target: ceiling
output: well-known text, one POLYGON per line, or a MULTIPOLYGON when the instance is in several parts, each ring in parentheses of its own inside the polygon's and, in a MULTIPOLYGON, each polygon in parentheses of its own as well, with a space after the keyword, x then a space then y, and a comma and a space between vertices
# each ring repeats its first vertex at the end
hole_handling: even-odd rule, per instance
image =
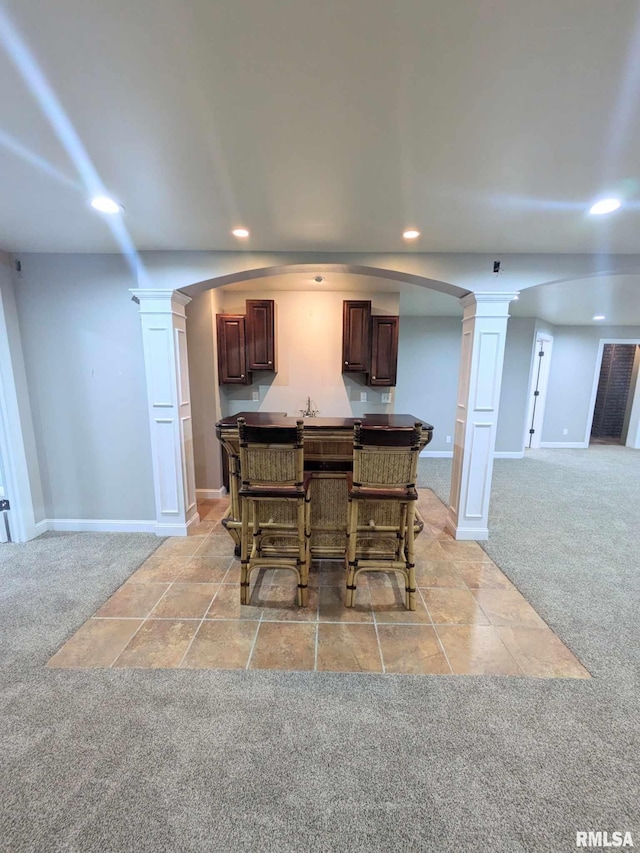
POLYGON ((10 251, 115 251, 131 242, 136 249, 237 249, 229 230, 242 223, 252 231, 245 247, 257 251, 506 252, 556 253, 637 252, 640 229, 640 8, 636 0, 396 0, 382 3, 371 0, 92 0, 5 0, 0 12, 0 188, 0 247, 10 251), (103 187, 126 206, 115 236, 105 218, 91 210, 86 199, 103 187), (607 218, 587 217, 584 209, 594 198, 615 193, 625 198, 624 208, 607 218), (400 235, 406 226, 417 226, 423 234, 415 244, 405 246, 400 235))

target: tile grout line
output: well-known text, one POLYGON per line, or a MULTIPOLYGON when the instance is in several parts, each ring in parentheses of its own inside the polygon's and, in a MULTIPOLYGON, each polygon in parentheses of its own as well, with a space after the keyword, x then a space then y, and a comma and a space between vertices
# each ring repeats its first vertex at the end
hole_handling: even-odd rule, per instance
POLYGON ((449 666, 450 674, 455 675, 452 666, 445 649, 436 626, 434 622, 431 614, 428 608, 427 603, 422 594, 422 591, 418 588, 426 610, 429 617, 438 643, 441 649, 448 666, 449 666))
POLYGON ((259 621, 258 619, 256 630, 254 637, 245 667, 245 671, 249 670, 250 665, 251 661, 257 641, 259 630, 262 623, 262 613, 259 621))
POLYGON ((204 614, 201 619, 199 624, 195 630, 187 647, 179 663, 177 668, 182 668, 182 665, 194 641, 196 636, 205 620, 206 615, 213 603, 220 589, 220 584, 214 593, 208 605, 205 609, 204 614))
MULTIPOLYGON (((143 617, 141 623, 125 645, 110 664, 108 668, 112 668, 116 662, 137 635, 148 620, 150 613, 148 613, 146 617, 143 617)), ((167 594, 173 583, 169 582, 166 589, 151 609, 152 611, 167 594)))

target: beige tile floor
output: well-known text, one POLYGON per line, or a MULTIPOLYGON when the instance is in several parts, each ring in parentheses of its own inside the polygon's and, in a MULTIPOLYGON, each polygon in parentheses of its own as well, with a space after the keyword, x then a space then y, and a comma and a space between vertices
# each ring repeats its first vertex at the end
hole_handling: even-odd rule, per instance
POLYGON ((416 612, 404 610, 402 578, 389 574, 361 574, 354 609, 344 607, 345 570, 338 561, 317 561, 312 568, 309 608, 298 608, 295 603, 295 580, 292 572, 264 570, 254 574, 250 606, 239 604, 239 563, 233 556, 233 543, 220 523, 228 501, 205 501, 199 508, 201 521, 188 538, 169 538, 98 610, 51 659, 47 666, 63 668, 95 667, 265 669, 424 674, 529 676, 544 678, 590 678, 589 674, 476 542, 455 542, 444 530, 446 508, 432 492, 421 489, 419 507, 427 524, 416 542, 418 601, 416 612))

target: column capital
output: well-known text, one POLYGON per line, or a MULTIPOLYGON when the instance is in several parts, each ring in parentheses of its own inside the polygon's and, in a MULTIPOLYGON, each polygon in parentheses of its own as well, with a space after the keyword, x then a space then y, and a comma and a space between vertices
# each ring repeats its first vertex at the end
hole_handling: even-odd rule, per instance
POLYGON ((140 313, 175 313, 184 317, 184 309, 187 304, 192 301, 190 297, 177 290, 165 289, 150 289, 130 288, 129 291, 132 295, 132 298, 137 301, 140 307, 140 313))
POLYGON ((520 293, 516 291, 514 292, 472 292, 466 295, 459 300, 464 310, 464 318, 467 319, 474 316, 491 317, 509 317, 508 310, 510 302, 514 300, 520 293))

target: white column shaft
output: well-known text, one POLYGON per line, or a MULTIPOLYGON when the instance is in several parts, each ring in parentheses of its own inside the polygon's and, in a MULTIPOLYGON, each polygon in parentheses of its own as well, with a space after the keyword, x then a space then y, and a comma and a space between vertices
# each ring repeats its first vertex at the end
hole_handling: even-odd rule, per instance
POLYGON ((131 291, 139 301, 141 317, 155 488, 157 535, 186 535, 189 525, 199 521, 196 503, 193 435, 187 353, 185 306, 191 299, 177 291, 136 289, 131 291))
POLYGON ((515 294, 480 293, 468 295, 461 300, 464 309, 461 358, 456 415, 453 462, 449 513, 446 528, 456 539, 484 540, 488 538, 488 515, 504 355, 509 303, 515 294))

